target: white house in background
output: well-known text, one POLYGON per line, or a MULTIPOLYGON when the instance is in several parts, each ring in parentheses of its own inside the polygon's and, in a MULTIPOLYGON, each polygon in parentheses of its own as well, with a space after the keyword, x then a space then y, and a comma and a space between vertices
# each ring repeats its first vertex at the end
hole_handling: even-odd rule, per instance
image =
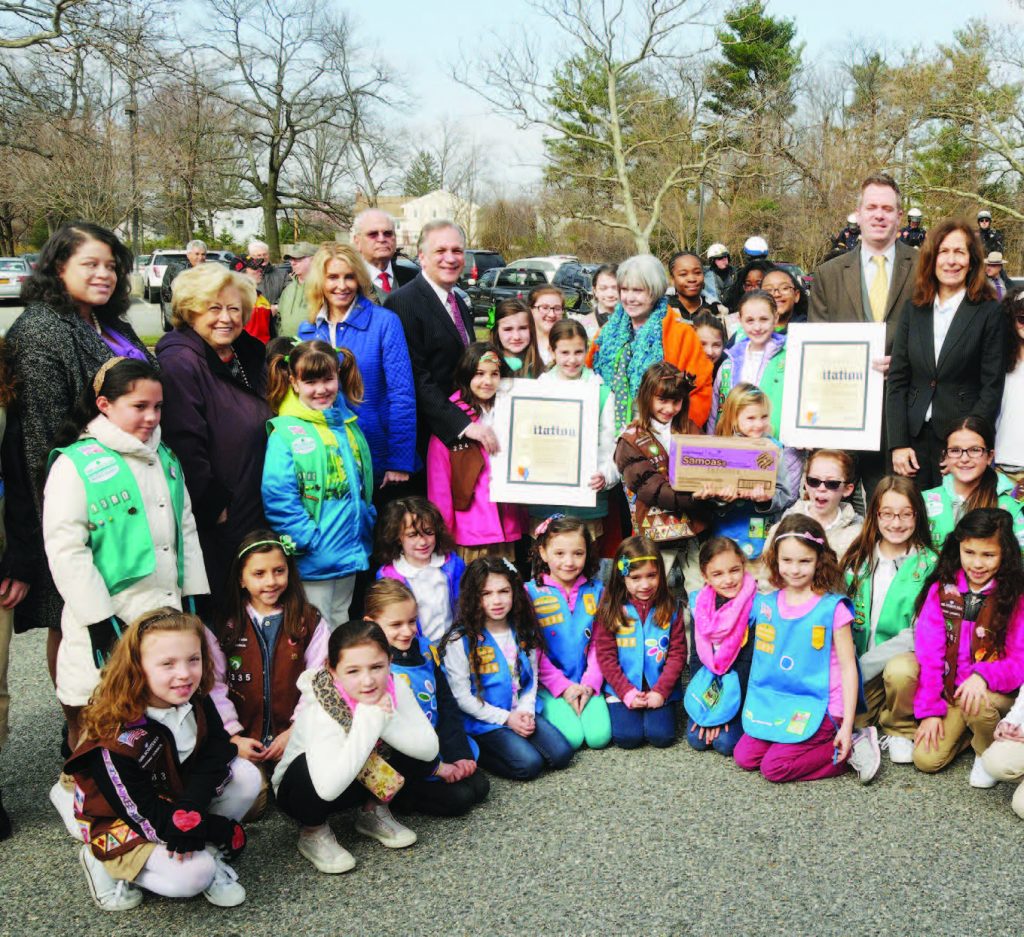
POLYGON ((477 226, 477 218, 479 207, 474 203, 464 200, 445 190, 439 189, 417 198, 410 199, 403 204, 401 216, 397 220, 397 232, 398 246, 402 248, 415 248, 422 228, 429 221, 440 219, 450 219, 461 225, 466 231, 469 242, 473 243, 477 226))
POLYGON ((214 234, 219 236, 223 232, 228 232, 235 241, 244 243, 253 238, 264 230, 264 220, 262 208, 247 208, 245 209, 228 209, 220 211, 214 213, 214 234))

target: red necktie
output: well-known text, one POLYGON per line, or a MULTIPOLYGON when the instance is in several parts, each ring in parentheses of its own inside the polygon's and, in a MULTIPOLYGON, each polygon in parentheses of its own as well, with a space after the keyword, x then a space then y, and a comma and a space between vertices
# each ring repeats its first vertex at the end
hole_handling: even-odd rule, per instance
POLYGON ((464 346, 468 346, 470 340, 458 306, 454 292, 449 292, 448 297, 448 304, 450 315, 457 330, 464 346))
POLYGON ((391 288, 390 281, 386 271, 380 273, 378 277, 381 283, 381 287, 385 293, 391 293, 391 288))

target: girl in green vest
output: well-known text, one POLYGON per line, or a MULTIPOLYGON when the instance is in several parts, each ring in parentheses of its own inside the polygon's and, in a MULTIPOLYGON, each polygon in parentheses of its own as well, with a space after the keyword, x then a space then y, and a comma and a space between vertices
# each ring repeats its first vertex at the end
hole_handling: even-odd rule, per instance
POLYGON ((708 433, 715 433, 720 413, 732 389, 743 382, 757 387, 765 393, 770 404, 771 436, 779 438, 784 370, 786 361, 785 336, 777 333, 778 316, 775 300, 769 293, 756 289, 745 294, 738 307, 739 323, 744 336, 728 350, 716 374, 707 429, 708 433))
POLYGON ((264 464, 262 493, 266 518, 277 534, 290 539, 297 551, 297 566, 308 600, 322 612, 332 628, 347 620, 357 573, 368 569, 376 511, 372 505, 373 479, 370 450, 350 405, 361 403, 363 384, 354 357, 346 348, 336 350, 324 341, 299 342, 287 355, 278 354, 269 362, 268 401, 278 416, 268 422, 269 439, 264 464))
POLYGON ((1024 500, 1018 486, 1008 477, 993 467, 995 452, 995 428, 987 418, 971 415, 960 420, 947 431, 944 462, 947 472, 941 485, 923 492, 926 513, 934 547, 939 550, 960 519, 976 508, 1000 507, 1012 515, 1014 536, 1024 551, 1024 500))
MULTIPOLYGON (((209 594, 201 549, 179 460, 159 439, 163 389, 156 368, 146 361, 113 357, 101 367, 55 438, 43 499, 43 534, 48 563, 64 605, 61 618, 62 638, 57 661, 56 691, 67 718, 70 747, 78 743, 78 716, 98 683, 101 669, 127 623, 159 606, 182 607, 183 597, 209 594)), ((51 799, 67 822, 73 793, 59 782, 51 792, 51 799)))
POLYGON ((854 602, 853 636, 862 675, 867 711, 857 717, 858 726, 879 725, 882 742, 894 764, 913 762, 913 740, 916 729, 913 706, 917 669, 914 657, 913 608, 923 584, 935 567, 936 555, 933 551, 922 497, 911 479, 896 475, 884 477, 874 490, 860 536, 851 545, 842 560, 847 592, 854 602))

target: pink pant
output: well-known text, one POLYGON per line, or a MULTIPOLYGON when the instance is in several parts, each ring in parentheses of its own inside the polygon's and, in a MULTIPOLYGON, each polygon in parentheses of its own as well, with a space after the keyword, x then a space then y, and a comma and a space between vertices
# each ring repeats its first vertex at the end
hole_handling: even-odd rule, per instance
POLYGON ((734 756, 737 763, 741 768, 748 771, 759 770, 766 779, 773 782, 807 781, 839 776, 847 771, 846 762, 833 763, 834 741, 837 729, 827 714, 819 728, 808 740, 797 743, 776 743, 763 741, 744 734, 735 747, 734 756))

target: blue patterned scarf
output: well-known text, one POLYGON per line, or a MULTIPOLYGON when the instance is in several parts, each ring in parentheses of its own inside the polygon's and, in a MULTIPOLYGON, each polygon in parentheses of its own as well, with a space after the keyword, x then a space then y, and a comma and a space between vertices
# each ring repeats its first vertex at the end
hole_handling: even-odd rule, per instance
POLYGON ((653 364, 664 359, 662 337, 663 321, 667 311, 667 301, 662 297, 655 305, 646 322, 635 332, 631 321, 620 303, 598 337, 599 346, 593 367, 615 395, 616 407, 616 432, 620 432, 632 419, 633 405, 645 371, 653 364))

